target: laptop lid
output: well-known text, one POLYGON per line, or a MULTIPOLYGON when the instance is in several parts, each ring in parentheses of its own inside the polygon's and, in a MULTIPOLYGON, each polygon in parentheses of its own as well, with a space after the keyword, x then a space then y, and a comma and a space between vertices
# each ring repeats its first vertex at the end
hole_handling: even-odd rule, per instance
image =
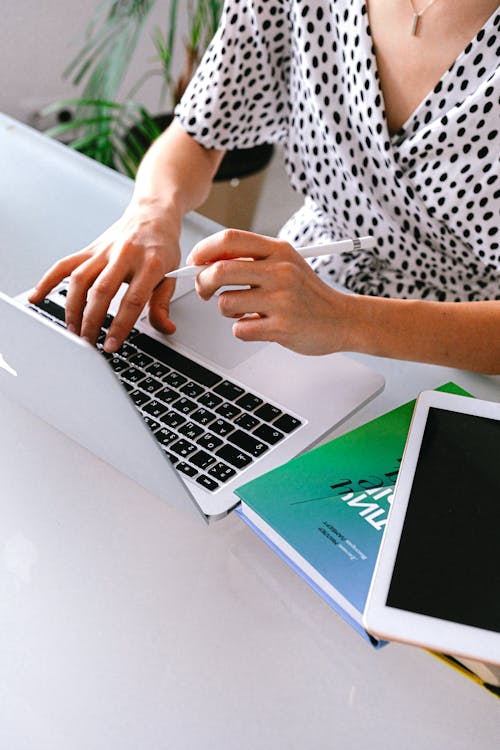
POLYGON ((144 422, 107 364, 87 342, 56 327, 33 312, 0 292, 0 315, 2 326, 0 334, 0 389, 9 397, 90 450, 103 460, 126 473, 145 488, 166 499, 172 506, 201 513, 200 509, 175 470, 152 438, 144 422))

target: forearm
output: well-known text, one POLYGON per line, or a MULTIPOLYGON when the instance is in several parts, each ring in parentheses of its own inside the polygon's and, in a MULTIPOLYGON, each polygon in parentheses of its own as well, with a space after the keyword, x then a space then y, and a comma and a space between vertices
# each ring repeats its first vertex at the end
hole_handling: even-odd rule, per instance
POLYGON ((179 222, 184 214, 198 207, 208 195, 213 178, 224 155, 224 151, 206 150, 192 138, 174 121, 171 125, 151 146, 142 161, 136 176, 133 201, 138 204, 155 204, 171 212, 179 222))
POLYGON ((401 359, 425 362, 471 370, 488 374, 500 373, 500 302, 490 301, 481 302, 445 303, 416 300, 404 300, 348 295, 345 300, 349 325, 345 349, 401 359))

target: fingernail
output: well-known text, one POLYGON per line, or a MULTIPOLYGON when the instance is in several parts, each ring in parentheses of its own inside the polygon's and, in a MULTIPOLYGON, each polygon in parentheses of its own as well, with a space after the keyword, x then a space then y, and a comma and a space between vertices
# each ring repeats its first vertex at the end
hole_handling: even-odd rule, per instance
POLYGON ((67 331, 73 334, 76 334, 76 327, 72 324, 68 324, 67 327, 67 331))
POLYGON ((117 339, 112 337, 109 337, 105 339, 105 341, 103 347, 106 352, 111 353, 115 352, 119 347, 119 343, 117 339))

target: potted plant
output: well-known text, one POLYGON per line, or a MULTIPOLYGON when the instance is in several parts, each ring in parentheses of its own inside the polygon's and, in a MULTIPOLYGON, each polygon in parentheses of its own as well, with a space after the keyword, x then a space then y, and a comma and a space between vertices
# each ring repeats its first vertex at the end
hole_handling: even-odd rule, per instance
MULTIPOLYGON (((184 64, 180 74, 174 77, 172 67, 179 28, 179 0, 171 0, 165 31, 159 28, 154 29, 153 41, 156 54, 152 66, 136 83, 123 102, 117 99, 135 49, 156 0, 104 0, 88 25, 85 42, 64 72, 64 76, 81 89, 80 97, 51 105, 47 109, 71 108, 73 115, 71 119, 56 126, 47 132, 51 135, 64 138, 71 146, 104 164, 119 169, 133 178, 146 149, 171 121, 174 108, 182 96, 206 48, 217 28, 224 0, 187 0, 184 6, 187 14, 187 33, 183 40, 184 64), (145 82, 153 76, 159 79, 159 113, 151 114, 140 102, 140 91, 145 82), (171 100, 164 110, 167 97, 171 100)), ((233 186, 243 177, 257 173, 266 166, 272 156, 273 146, 267 144, 249 149, 239 149, 227 153, 215 178, 216 182, 227 182, 233 186)), ((246 195, 240 203, 249 206, 249 199, 246 195)), ((215 203, 221 203, 222 196, 216 194, 215 203)), ((225 222, 226 217, 214 217, 225 222)))

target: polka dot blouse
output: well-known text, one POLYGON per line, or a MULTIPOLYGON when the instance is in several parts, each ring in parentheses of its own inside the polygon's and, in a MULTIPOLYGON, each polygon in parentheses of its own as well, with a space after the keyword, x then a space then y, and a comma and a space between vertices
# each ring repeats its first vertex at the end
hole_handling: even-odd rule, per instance
POLYGON ((292 185, 305 196, 304 206, 288 221, 279 234, 296 245, 371 233, 378 239, 375 250, 313 260, 314 269, 325 279, 336 280, 357 293, 442 300, 500 299, 499 207, 499 97, 500 13, 494 13, 396 135, 389 135, 365 3, 360 0, 227 0, 220 27, 176 113, 182 127, 206 148, 230 149, 280 141, 285 149, 286 166, 292 185))

